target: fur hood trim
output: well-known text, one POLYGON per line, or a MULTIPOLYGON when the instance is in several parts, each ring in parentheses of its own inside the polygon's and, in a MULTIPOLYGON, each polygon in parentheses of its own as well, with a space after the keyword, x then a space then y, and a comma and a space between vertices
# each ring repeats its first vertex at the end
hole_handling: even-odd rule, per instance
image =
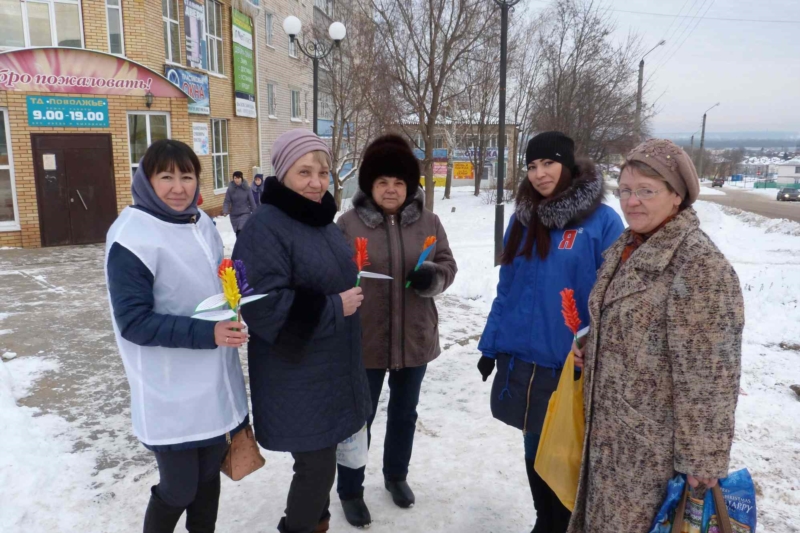
MULTIPOLYGON (((575 173, 571 186, 556 196, 542 201, 538 206, 537 211, 538 217, 544 226, 550 229, 562 229, 569 224, 579 223, 591 216, 602 203, 605 192, 605 187, 602 175, 590 159, 581 159, 576 162, 575 173)), ((517 218, 525 227, 529 226, 532 216, 534 207, 529 198, 517 202, 515 213, 517 218)), ((530 182, 526 180, 524 185, 530 186, 530 182)))

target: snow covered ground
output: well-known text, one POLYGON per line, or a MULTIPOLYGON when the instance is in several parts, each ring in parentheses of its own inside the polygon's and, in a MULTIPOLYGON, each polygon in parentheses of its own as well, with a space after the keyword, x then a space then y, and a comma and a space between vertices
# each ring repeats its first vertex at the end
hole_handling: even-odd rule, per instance
MULTIPOLYGON (((497 273, 492 261, 495 207, 466 189, 453 189, 452 200, 441 200, 442 191, 436 190, 436 209, 446 229, 460 269, 453 286, 438 302, 444 354, 430 366, 423 386, 418 429, 410 478, 419 502, 413 510, 396 509, 381 483, 382 430, 385 426, 386 394, 381 399, 366 485, 366 498, 375 520, 371 532, 414 531, 474 533, 519 533, 530 529, 534 517, 522 459, 522 439, 520 433, 492 419, 489 408, 490 383, 483 383, 475 367, 478 357, 476 345, 494 295, 497 273)), ((0 533, 59 532, 113 533, 139 530, 150 487, 157 482, 157 471, 147 452, 130 437, 127 413, 107 418, 108 432, 94 432, 89 440, 80 425, 94 407, 91 403, 65 418, 23 405, 28 394, 48 394, 38 387, 63 370, 69 355, 20 353, 0 366, 0 533), (104 460, 110 454, 123 460, 104 460)), ((800 532, 800 402, 789 387, 800 382, 800 236, 791 235, 797 227, 768 225, 759 216, 730 216, 719 206, 701 201, 696 205, 704 228, 735 266, 745 294, 747 323, 744 340, 743 375, 731 469, 750 468, 759 492, 759 531, 767 533, 800 532)), ((291 457, 266 451, 267 467, 237 484, 224 478, 218 531, 274 532, 283 510, 291 474, 291 457)), ((105 392, 95 380, 114 383, 124 382, 121 365, 104 367, 107 375, 86 377, 78 386, 95 395, 105 392)), ((352 531, 345 522, 334 493, 332 532, 352 531)), ((227 218, 216 219, 229 254, 235 240, 227 218)), ((21 333, 5 330, 0 336, 0 353, 5 339, 21 333)), ((127 395, 127 386, 120 386, 114 394, 127 395)), ((9 316, 0 312, 0 331, 9 316)), ((105 317, 98 327, 111 329, 105 317)), ((609 195, 607 202, 614 207, 618 202, 609 195)), ((105 357, 117 357, 110 347, 105 357)), ((507 219, 514 207, 506 205, 507 219)))

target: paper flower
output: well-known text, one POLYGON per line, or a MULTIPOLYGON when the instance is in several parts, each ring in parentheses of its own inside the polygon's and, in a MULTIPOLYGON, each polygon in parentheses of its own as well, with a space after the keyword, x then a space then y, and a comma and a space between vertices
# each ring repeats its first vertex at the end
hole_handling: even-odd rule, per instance
POLYGON ((218 268, 218 277, 222 278, 223 274, 224 271, 229 268, 233 268, 234 267, 234 263, 232 260, 228 259, 224 259, 220 264, 218 268))
MULTIPOLYGON (((425 240, 423 245, 422 250, 415 267, 413 271, 417 271, 425 261, 432 250, 437 240, 435 236, 428 236, 425 240)), ((405 286, 406 288, 410 287, 410 281, 408 281, 405 286)))
POLYGON ((392 280, 391 276, 364 271, 363 268, 370 265, 367 248, 368 242, 368 238, 357 237, 355 240, 355 250, 354 261, 358 269, 357 280, 355 286, 359 287, 362 276, 375 279, 392 280))
POLYGON ((574 296, 574 291, 571 289, 565 289, 561 291, 562 305, 562 314, 564 318, 566 326, 572 331, 574 336, 577 338, 577 333, 580 328, 581 322, 577 308, 576 302, 574 296))
POLYGON ((369 260, 367 247, 368 243, 368 239, 366 238, 359 237, 355 239, 355 253, 354 260, 357 266, 359 272, 361 272, 365 266, 370 265, 369 260))
POLYGON ((232 261, 226 258, 219 266, 217 272, 221 281, 223 292, 210 297, 205 300, 198 305, 192 318, 211 321, 233 320, 239 317, 241 306, 265 297, 267 295, 252 295, 253 291, 247 281, 245 265, 241 260, 232 261))
POLYGON ((241 294, 239 290, 236 273, 234 269, 229 267, 225 269, 220 277, 222 283, 223 293, 227 302, 231 309, 237 309, 241 298, 241 294))

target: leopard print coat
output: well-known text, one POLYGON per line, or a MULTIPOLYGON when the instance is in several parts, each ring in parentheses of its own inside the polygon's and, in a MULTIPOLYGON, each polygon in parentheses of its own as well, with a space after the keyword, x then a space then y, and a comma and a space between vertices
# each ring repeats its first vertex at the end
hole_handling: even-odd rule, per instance
POLYGON ((642 533, 647 532, 664 498, 668 480, 677 472, 715 479, 727 476, 739 388, 744 307, 739 280, 732 266, 700 227, 696 212, 689 207, 639 247, 623 265, 620 259, 631 233, 628 229, 607 252, 589 301, 591 331, 586 351, 584 401, 586 421, 583 460, 576 504, 568 532, 573 533, 642 533))

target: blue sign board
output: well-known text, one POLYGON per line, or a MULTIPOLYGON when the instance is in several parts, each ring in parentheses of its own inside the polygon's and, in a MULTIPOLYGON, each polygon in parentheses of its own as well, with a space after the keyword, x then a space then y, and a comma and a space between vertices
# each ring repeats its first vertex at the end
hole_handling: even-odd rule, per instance
POLYGON ((731 180, 731 181, 736 182, 743 181, 743 175, 739 174, 735 174, 737 175, 732 175, 731 180))
POLYGON ((105 128, 109 127, 108 98, 45 96, 29 96, 27 98, 28 126, 53 127, 82 127, 105 128))
MULTIPOLYGON (((434 149, 432 154, 434 160, 443 160, 448 158, 448 154, 447 149, 434 149)), ((415 156, 420 160, 424 160, 425 156, 424 151, 418 148, 414 148, 413 151, 415 156)))
POLYGON ((178 68, 170 67, 166 67, 165 76, 168 80, 186 93, 194 102, 188 103, 188 112, 194 114, 199 114, 210 115, 210 109, 209 76, 178 68))

